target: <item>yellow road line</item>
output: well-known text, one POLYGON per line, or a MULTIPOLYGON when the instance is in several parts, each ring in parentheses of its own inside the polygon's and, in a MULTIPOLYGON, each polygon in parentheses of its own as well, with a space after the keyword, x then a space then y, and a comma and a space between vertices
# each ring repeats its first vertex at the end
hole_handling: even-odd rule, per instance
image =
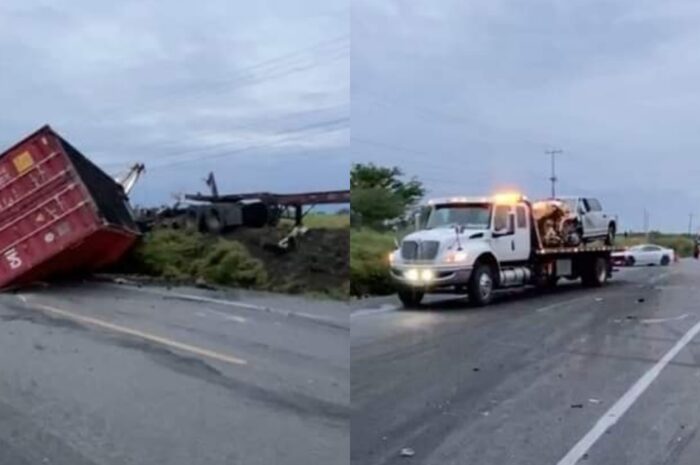
MULTIPOLYGON (((41 304, 29 304, 34 308, 40 309, 45 312, 75 321, 81 323, 94 326, 111 331, 139 338, 165 346, 222 362, 237 365, 248 365, 246 360, 214 351, 190 345, 152 334, 118 325, 98 319, 81 315, 71 312, 50 306, 41 304)), ((26 298, 22 299, 26 302, 26 298)))

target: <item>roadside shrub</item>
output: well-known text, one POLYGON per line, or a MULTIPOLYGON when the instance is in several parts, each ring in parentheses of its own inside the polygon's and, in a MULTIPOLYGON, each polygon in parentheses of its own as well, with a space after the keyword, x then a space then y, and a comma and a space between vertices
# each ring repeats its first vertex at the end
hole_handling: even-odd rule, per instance
POLYGON ((350 293, 355 296, 376 295, 384 295, 394 293, 395 289, 390 278, 388 255, 395 248, 393 235, 389 233, 383 233, 368 229, 352 229, 351 234, 350 269, 350 293))
POLYGON ((129 258, 130 265, 135 268, 135 272, 164 277, 171 279, 181 279, 187 277, 187 271, 193 260, 201 257, 205 249, 204 238, 198 234, 187 234, 181 231, 159 230, 146 235, 129 258))
POLYGON ((199 279, 218 284, 243 287, 262 287, 267 285, 267 274, 263 263, 249 254, 247 249, 239 242, 218 238, 214 239, 199 234, 168 230, 158 230, 145 235, 142 241, 120 267, 120 271, 125 271, 159 277, 174 281, 183 281, 199 279))
POLYGON ((203 258, 196 260, 192 263, 191 274, 196 277, 203 278, 209 282, 226 285, 246 287, 258 287, 266 285, 268 279, 264 264, 259 260, 251 257, 246 248, 241 243, 219 239, 203 258))

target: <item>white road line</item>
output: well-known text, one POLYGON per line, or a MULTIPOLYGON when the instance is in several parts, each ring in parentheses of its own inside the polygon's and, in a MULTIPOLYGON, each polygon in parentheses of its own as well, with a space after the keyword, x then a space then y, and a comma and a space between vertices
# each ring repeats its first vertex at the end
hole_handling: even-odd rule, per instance
POLYGON ((683 320, 689 316, 690 315, 686 313, 675 317, 661 318, 640 319, 639 322, 645 324, 665 323, 666 322, 683 320))
POLYGON ((117 333, 124 334, 142 339, 168 347, 226 363, 236 365, 247 365, 247 361, 243 359, 230 355, 180 342, 167 338, 142 331, 126 327, 98 319, 46 305, 35 303, 28 303, 27 296, 20 295, 19 298, 33 308, 37 309, 44 312, 80 323, 97 327, 117 333))
POLYGON ((239 316, 232 315, 209 308, 204 311, 198 312, 195 315, 202 317, 207 317, 207 314, 212 314, 217 316, 225 320, 230 321, 234 321, 238 323, 245 323, 248 321, 244 318, 239 316))
POLYGON ((364 317, 374 315, 396 311, 400 309, 400 307, 396 305, 389 304, 385 304, 378 308, 368 309, 364 309, 356 311, 351 313, 351 319, 360 317, 364 317))
POLYGON ((125 286, 121 285, 122 288, 126 287, 131 290, 144 293, 158 295, 166 299, 172 299, 189 301, 194 302, 207 303, 268 313, 288 317, 296 317, 328 324, 339 324, 336 320, 329 318, 304 312, 296 312, 284 310, 237 301, 220 299, 188 294, 160 291, 152 289, 146 289, 130 286, 125 286))
POLYGON ((556 465, 574 465, 584 456, 605 432, 619 420, 660 374, 665 367, 686 347, 700 331, 700 322, 694 325, 662 358, 633 385, 629 389, 597 422, 589 432, 559 461, 556 465))

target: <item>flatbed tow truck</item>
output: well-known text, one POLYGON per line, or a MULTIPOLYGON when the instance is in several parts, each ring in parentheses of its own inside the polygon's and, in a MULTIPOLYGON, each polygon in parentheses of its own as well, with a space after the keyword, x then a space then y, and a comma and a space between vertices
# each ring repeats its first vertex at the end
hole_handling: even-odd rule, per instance
POLYGON ((542 234, 533 213, 532 203, 523 195, 509 193, 485 197, 454 197, 430 201, 427 224, 404 238, 389 258, 392 278, 398 286, 398 296, 406 308, 418 306, 426 293, 443 293, 468 294, 470 302, 478 306, 490 304, 495 290, 527 286, 552 287, 562 278, 571 280, 580 279, 585 286, 593 287, 602 286, 612 275, 611 255, 615 246, 592 243, 583 243, 576 247, 547 247, 543 245, 542 234))

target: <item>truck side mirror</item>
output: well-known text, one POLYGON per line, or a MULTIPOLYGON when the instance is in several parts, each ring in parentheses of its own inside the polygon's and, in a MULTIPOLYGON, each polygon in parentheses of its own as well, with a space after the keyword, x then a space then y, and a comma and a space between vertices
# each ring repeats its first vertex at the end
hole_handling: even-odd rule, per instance
POLYGON ((413 220, 414 218, 414 230, 417 231, 421 229, 420 224, 420 218, 421 216, 419 212, 416 212, 414 215, 413 220))

